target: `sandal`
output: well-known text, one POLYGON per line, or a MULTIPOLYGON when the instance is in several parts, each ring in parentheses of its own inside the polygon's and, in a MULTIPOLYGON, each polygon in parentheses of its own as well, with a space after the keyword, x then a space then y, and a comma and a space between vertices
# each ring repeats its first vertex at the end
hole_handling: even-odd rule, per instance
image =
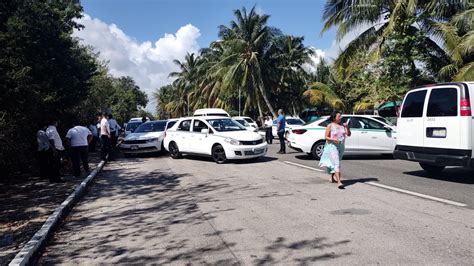
POLYGON ((344 185, 342 183, 338 185, 337 188, 343 190, 341 189, 345 189, 344 185))

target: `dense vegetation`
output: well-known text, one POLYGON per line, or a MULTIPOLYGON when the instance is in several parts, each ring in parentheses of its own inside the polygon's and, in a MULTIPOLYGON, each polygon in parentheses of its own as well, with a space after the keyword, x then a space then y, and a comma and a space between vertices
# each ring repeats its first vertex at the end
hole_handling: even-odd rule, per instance
POLYGON ((137 87, 132 79, 127 77, 115 78, 110 75, 106 67, 96 59, 90 48, 81 46, 71 35, 74 29, 82 29, 75 19, 81 17, 82 8, 78 0, 60 1, 46 1, 10 0, 0 2, 0 143, 0 181, 19 177, 19 172, 27 172, 35 165, 36 131, 52 117, 60 119, 60 133, 64 136, 66 129, 78 123, 86 125, 94 121, 96 116, 102 109, 107 107, 112 109, 119 121, 123 122, 136 112, 139 106, 145 106, 147 102, 146 95, 137 87))
POLYGON ((235 19, 228 25, 219 26, 219 39, 197 54, 189 54, 182 62, 176 61, 180 70, 169 75, 177 78, 173 83, 158 89, 155 95, 157 102, 157 113, 161 116, 177 117, 188 114, 197 108, 210 107, 221 107, 235 114, 240 109, 243 114, 258 116, 269 113, 275 114, 275 109, 282 108, 294 114, 307 107, 336 108, 354 111, 376 108, 385 102, 400 99, 409 88, 422 84, 446 81, 474 80, 474 30, 474 5, 472 1, 460 0, 354 0, 327 0, 323 13, 324 25, 323 33, 332 28, 337 28, 337 39, 341 39, 354 30, 365 28, 363 32, 346 47, 330 65, 323 59, 316 68, 316 73, 308 72, 304 65, 309 63, 313 51, 303 44, 303 37, 286 35, 276 28, 268 25, 269 16, 258 14, 253 7, 250 11, 244 9, 234 11, 235 19), (239 109, 239 92, 241 101, 239 109))

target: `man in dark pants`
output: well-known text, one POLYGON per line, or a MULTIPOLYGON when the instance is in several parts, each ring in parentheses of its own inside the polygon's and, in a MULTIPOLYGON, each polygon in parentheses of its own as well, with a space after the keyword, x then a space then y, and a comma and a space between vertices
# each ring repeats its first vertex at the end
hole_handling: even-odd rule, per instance
POLYGON ((49 171, 49 165, 51 156, 50 155, 51 149, 49 139, 46 133, 46 127, 45 125, 42 129, 38 130, 37 134, 38 154, 39 165, 40 173, 40 178, 43 179, 48 179, 49 171))
POLYGON ((102 146, 101 149, 101 159, 103 160, 107 160, 110 150, 110 142, 111 136, 110 129, 108 121, 108 114, 104 112, 102 115, 102 118, 100 124, 100 137, 102 146))
POLYGON ((272 129, 273 123, 272 118, 271 116, 267 116, 265 121, 264 124, 266 132, 265 134, 267 143, 270 144, 272 144, 273 136, 272 129))
POLYGON ((61 156, 64 149, 60 136, 57 130, 57 127, 59 123, 57 119, 52 119, 51 122, 46 131, 46 133, 50 142, 50 147, 51 152, 49 154, 50 158, 49 163, 49 172, 48 174, 50 182, 54 182, 58 183, 65 182, 61 178, 60 174, 61 162, 61 156))
POLYGON ((285 154, 286 152, 285 140, 284 138, 286 125, 286 121, 284 113, 282 109, 279 109, 278 114, 279 115, 277 119, 277 132, 280 142, 280 151, 276 153, 281 154, 285 154))
POLYGON ((88 156, 88 146, 92 139, 92 135, 91 131, 87 128, 82 126, 75 126, 68 131, 66 136, 67 142, 67 146, 70 147, 70 154, 72 162, 73 168, 73 174, 76 178, 80 176, 80 162, 82 161, 83 168, 87 175, 89 173, 88 156))

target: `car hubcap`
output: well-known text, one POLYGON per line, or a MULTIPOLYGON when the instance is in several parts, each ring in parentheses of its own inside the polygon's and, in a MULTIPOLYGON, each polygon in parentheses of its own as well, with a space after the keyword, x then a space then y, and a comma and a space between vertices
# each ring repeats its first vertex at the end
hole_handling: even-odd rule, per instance
POLYGON ((322 156, 324 147, 323 145, 318 145, 316 148, 316 154, 320 157, 322 156))
POLYGON ((216 147, 214 150, 213 156, 215 161, 220 162, 224 161, 226 159, 225 154, 225 153, 222 147, 216 147))
POLYGON ((175 144, 171 145, 170 150, 171 150, 171 154, 174 156, 176 156, 177 152, 177 149, 175 145, 173 145, 175 144))

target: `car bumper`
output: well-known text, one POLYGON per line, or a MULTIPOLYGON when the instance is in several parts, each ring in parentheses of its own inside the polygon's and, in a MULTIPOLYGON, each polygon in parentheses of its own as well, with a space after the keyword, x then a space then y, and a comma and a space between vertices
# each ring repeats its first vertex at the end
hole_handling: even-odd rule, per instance
POLYGON ((395 159, 405 160, 431 164, 442 166, 451 166, 474 167, 474 159, 472 159, 470 154, 467 154, 471 151, 457 150, 449 150, 445 149, 444 151, 447 151, 451 154, 447 154, 440 150, 439 153, 435 153, 430 150, 424 152, 423 148, 413 147, 399 147, 397 146, 394 151, 393 155, 395 159))
POLYGON ((136 144, 125 144, 123 143, 119 145, 120 149, 123 153, 131 154, 148 153, 157 152, 161 151, 161 144, 154 143, 136 144))
POLYGON ((311 152, 311 147, 306 147, 302 145, 290 134, 287 139, 287 143, 288 147, 299 152, 304 152, 308 153, 311 152))
POLYGON ((268 145, 265 143, 263 143, 258 145, 252 146, 235 146, 229 147, 225 150, 227 159, 232 159, 230 160, 239 159, 247 159, 261 157, 266 155, 268 149, 268 145))

